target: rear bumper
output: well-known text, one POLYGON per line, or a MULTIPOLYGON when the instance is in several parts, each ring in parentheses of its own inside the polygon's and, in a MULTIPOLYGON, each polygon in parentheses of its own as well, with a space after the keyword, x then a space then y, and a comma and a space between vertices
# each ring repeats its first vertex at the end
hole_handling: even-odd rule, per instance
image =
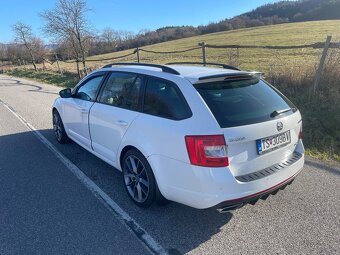
POLYGON ((298 174, 295 175, 280 183, 272 187, 254 194, 244 197, 236 199, 234 199, 222 202, 219 204, 213 207, 213 208, 217 209, 220 213, 226 212, 240 208, 246 204, 250 204, 254 205, 259 199, 265 200, 271 195, 275 195, 279 190, 283 190, 284 189, 293 182, 295 178, 298 174))
POLYGON ((154 172, 160 191, 165 198, 177 202, 199 209, 204 209, 211 208, 222 209, 228 207, 240 207, 247 203, 254 203, 260 198, 264 199, 271 194, 275 194, 279 190, 290 184, 302 169, 304 164, 304 160, 303 147, 301 147, 300 156, 296 161, 267 176, 249 181, 241 181, 233 175, 228 167, 222 168, 209 168, 191 165, 187 163, 159 155, 153 155, 147 158, 154 172))

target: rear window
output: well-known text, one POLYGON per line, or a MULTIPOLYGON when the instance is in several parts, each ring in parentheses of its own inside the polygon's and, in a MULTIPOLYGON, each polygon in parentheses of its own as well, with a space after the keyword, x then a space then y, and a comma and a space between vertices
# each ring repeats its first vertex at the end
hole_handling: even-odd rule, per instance
POLYGON ((254 78, 255 79, 242 80, 222 81, 194 84, 194 86, 209 107, 219 124, 222 128, 246 125, 267 121, 273 119, 273 112, 276 111, 291 110, 275 117, 281 117, 296 111, 296 107, 285 97, 278 91, 262 80, 254 78))

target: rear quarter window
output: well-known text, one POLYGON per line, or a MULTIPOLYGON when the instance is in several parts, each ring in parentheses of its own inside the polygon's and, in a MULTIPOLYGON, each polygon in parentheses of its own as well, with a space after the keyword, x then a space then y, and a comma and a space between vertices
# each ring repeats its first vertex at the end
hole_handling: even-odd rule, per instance
POLYGON ((182 120, 188 118, 192 115, 190 109, 185 100, 184 97, 176 86, 176 85, 169 81, 157 78, 149 77, 146 85, 144 101, 143 112, 147 114, 174 120, 182 120))
POLYGON ((254 78, 255 79, 210 82, 204 83, 194 84, 194 86, 206 103, 222 128, 232 127, 253 124, 270 120, 272 119, 271 114, 275 111, 279 111, 288 108, 292 110, 284 114, 290 114, 296 111, 296 107, 285 97, 267 83, 265 81, 254 78))

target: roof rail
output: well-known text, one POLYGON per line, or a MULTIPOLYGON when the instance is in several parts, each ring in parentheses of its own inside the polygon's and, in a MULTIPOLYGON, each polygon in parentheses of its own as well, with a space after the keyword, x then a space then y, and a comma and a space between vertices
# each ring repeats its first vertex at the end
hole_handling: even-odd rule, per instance
POLYGON ((167 65, 184 64, 201 65, 211 65, 223 67, 224 69, 228 69, 240 71, 240 69, 236 67, 229 65, 218 63, 214 63, 208 62, 204 64, 205 63, 199 62, 172 62, 170 63, 165 64, 167 65))
POLYGON ((114 63, 108 64, 102 67, 103 68, 108 68, 114 66, 121 66, 125 65, 136 66, 143 66, 159 68, 163 71, 161 72, 172 73, 170 74, 180 75, 180 73, 174 69, 170 67, 164 65, 156 64, 141 63, 131 62, 117 62, 119 63, 114 63))

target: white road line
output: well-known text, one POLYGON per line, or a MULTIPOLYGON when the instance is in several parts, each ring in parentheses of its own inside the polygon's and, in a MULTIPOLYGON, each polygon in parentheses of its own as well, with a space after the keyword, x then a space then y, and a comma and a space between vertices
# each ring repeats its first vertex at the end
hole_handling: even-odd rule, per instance
POLYGON ((89 178, 74 164, 67 158, 51 143, 33 126, 28 122, 11 107, 0 99, 0 103, 5 107, 18 119, 29 129, 33 132, 42 143, 64 164, 85 186, 109 209, 114 212, 114 214, 119 221, 129 230, 136 235, 136 236, 152 253, 159 254, 167 254, 166 250, 151 236, 126 212, 116 203, 101 189, 89 178))

